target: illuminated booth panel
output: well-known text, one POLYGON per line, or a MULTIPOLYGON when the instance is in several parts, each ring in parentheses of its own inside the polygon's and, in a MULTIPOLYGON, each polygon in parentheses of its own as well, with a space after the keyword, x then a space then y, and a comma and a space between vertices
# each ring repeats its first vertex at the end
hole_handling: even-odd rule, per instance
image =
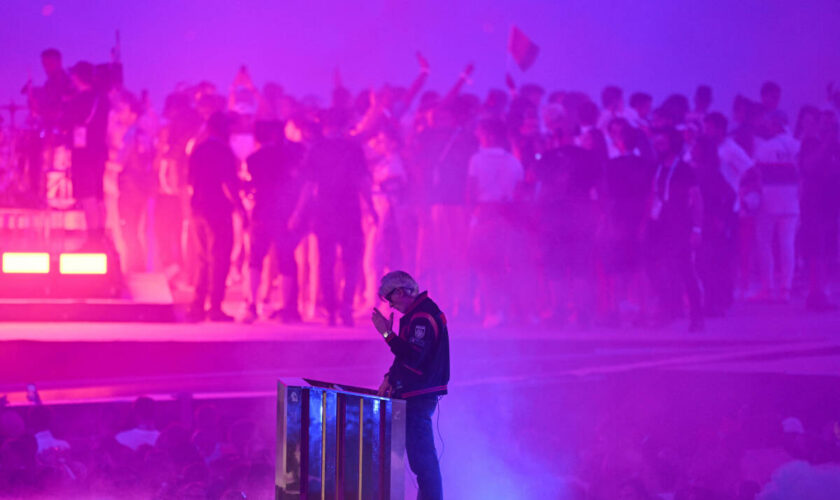
POLYGON ((380 500, 404 498, 405 401, 377 396, 367 390, 305 379, 286 379, 278 382, 278 411, 276 477, 276 498, 281 500, 290 499, 371 499, 380 500))

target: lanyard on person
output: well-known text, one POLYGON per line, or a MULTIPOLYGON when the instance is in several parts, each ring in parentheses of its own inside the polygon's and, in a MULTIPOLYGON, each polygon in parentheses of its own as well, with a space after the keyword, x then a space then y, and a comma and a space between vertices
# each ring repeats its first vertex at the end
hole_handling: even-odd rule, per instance
POLYGON ((659 180, 664 164, 660 163, 655 174, 654 179, 655 185, 654 190, 659 198, 664 202, 669 201, 671 181, 680 159, 678 155, 670 167, 666 178, 663 193, 659 193, 659 180))
POLYGON ((79 149, 88 147, 88 130, 87 130, 97 111, 100 103, 100 98, 96 96, 89 115, 82 125, 73 126, 72 134, 73 132, 72 141, 73 147, 79 149))
POLYGON ((92 107, 89 115, 87 119, 85 121, 83 125, 87 127, 93 119, 95 114, 97 111, 99 106, 100 98, 97 96, 92 107))
POLYGON ((461 132, 461 127, 457 126, 442 151, 437 161, 434 166, 433 171, 433 185, 437 185, 440 181, 440 167, 449 154, 458 136, 461 132))

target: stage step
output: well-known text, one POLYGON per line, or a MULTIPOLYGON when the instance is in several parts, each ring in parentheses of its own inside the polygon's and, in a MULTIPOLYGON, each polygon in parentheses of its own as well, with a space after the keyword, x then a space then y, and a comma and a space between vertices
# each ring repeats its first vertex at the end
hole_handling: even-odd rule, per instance
POLYGON ((173 298, 165 275, 161 273, 137 273, 124 276, 125 292, 123 298, 0 298, 0 321, 92 321, 115 322, 172 322, 176 320, 173 298))

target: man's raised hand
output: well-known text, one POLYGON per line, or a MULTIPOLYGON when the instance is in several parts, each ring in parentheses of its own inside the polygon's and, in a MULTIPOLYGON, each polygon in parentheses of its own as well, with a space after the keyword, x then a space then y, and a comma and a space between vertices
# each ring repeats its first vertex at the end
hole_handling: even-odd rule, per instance
POLYGON ((391 313, 389 318, 387 318, 374 306, 371 319, 376 329, 380 334, 384 334, 387 332, 392 330, 393 324, 394 315, 395 314, 391 313))

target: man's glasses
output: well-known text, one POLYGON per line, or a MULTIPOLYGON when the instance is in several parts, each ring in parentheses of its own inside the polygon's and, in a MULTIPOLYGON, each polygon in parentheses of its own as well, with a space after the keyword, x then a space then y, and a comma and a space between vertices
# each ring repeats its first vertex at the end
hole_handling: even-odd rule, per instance
POLYGON ((392 306, 393 305, 392 298, 395 293, 400 288, 396 288, 390 292, 383 297, 388 304, 392 306))

